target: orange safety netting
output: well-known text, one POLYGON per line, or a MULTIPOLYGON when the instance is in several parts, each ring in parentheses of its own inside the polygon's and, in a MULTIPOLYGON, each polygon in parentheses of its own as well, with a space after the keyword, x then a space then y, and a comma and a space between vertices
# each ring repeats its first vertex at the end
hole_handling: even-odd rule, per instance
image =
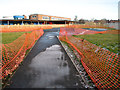
POLYGON ((0 32, 23 32, 36 30, 43 29, 52 29, 52 26, 41 26, 37 25, 39 26, 33 25, 2 25, 1 24, 0 29, 1 27, 0 32))
POLYGON ((119 65, 118 61, 119 59, 118 55, 105 49, 101 48, 100 47, 93 44, 83 39, 77 38, 73 37, 75 36, 70 35, 71 29, 68 29, 64 31, 61 27, 60 31, 60 35, 59 38, 62 42, 63 41, 67 42, 70 47, 72 47, 72 49, 74 52, 77 51, 81 57, 81 62, 86 71, 91 78, 94 83, 95 83, 96 87, 100 89, 103 88, 107 89, 108 88, 119 88, 119 75, 118 71, 119 69, 119 65))
POLYGON ((108 29, 112 27, 108 27, 104 25, 91 25, 82 24, 78 25, 67 25, 66 28, 103 28, 108 29))
POLYGON ((25 33, 18 38, 14 41, 11 43, 6 44, 2 44, 2 66, 1 70, 2 68, 2 73, 1 77, 4 78, 9 74, 13 74, 12 73, 19 65, 23 60, 23 59, 25 56, 26 51, 32 47, 35 43, 35 41, 39 39, 43 34, 43 32, 44 34, 43 29, 38 29, 40 30, 35 30, 30 33, 25 33))
POLYGON ((88 30, 80 28, 71 28, 61 27, 60 30, 60 35, 65 35, 67 31, 67 35, 77 35, 90 34, 94 34, 101 33, 105 33, 107 31, 98 31, 88 30))

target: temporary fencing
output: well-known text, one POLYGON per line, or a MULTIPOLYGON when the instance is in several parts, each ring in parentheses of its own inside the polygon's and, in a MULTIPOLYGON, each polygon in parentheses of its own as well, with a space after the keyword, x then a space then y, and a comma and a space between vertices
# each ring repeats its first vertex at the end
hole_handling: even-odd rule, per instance
MULTIPOLYGON (((78 52, 80 57, 81 57, 81 62, 86 71, 92 80, 95 84, 98 89, 104 88, 105 89, 109 89, 107 88, 111 89, 120 88, 119 85, 120 85, 118 79, 119 81, 119 74, 118 69, 119 71, 119 65, 118 61, 119 59, 118 55, 114 53, 102 48, 91 43, 83 39, 77 38, 76 38, 73 36, 72 35, 74 34, 74 30, 73 29, 69 29, 69 28, 65 30, 65 29, 61 28, 60 30, 60 34, 59 38, 62 42, 63 41, 67 42, 70 47, 72 47, 72 49, 75 53, 76 51, 78 52), (73 33, 71 36, 72 31, 73 33)), ((76 56, 78 56, 77 54, 76 56)))
POLYGON ((109 34, 120 34, 120 31, 118 30, 108 30, 104 33, 109 34))
POLYGON ((88 30, 80 28, 71 28, 61 27, 60 30, 60 35, 65 35, 67 31, 67 35, 77 35, 90 34, 94 34, 101 33, 105 33, 107 31, 98 31, 88 30))
POLYGON ((0 25, 0 29, 1 27, 0 32, 24 32, 36 30, 43 29, 52 29, 52 26, 48 26, 46 25, 42 26, 38 25, 0 25))
POLYGON ((107 29, 112 28, 104 25, 92 25, 80 24, 76 25, 78 24, 74 25, 68 25, 65 27, 70 28, 103 28, 107 29))
POLYGON ((43 32, 44 34, 43 29, 38 29, 40 30, 34 30, 30 32, 32 33, 27 33, 27 32, 22 35, 14 41, 11 43, 6 44, 2 44, 2 66, 1 71, 2 69, 2 74, 1 76, 3 80, 8 74, 12 74, 13 71, 18 67, 21 62, 22 62, 27 50, 31 48, 35 43, 35 41, 39 39, 43 34, 43 32))

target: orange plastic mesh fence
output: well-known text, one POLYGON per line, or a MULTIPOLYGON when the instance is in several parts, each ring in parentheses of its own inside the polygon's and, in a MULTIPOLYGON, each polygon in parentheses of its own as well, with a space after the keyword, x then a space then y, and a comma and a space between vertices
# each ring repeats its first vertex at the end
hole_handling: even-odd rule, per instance
POLYGON ((1 27, 0 32, 24 32, 22 31, 26 32, 24 31, 30 31, 42 29, 52 29, 52 26, 41 26, 37 25, 39 26, 33 25, 2 25, 1 24, 0 29, 1 27))
POLYGON ((62 41, 64 41, 68 43, 68 45, 72 46, 74 48, 73 51, 76 50, 79 54, 81 57, 81 62, 86 71, 91 78, 94 83, 95 83, 96 87, 100 89, 103 88, 107 89, 110 88, 119 88, 119 75, 118 71, 119 69, 119 65, 118 61, 119 59, 118 55, 105 49, 99 47, 85 40, 78 38, 76 38, 68 34, 71 31, 66 30, 66 34, 64 31, 65 34, 63 36, 63 31, 61 28, 60 31, 61 29, 59 39, 62 41))
POLYGON ((43 32, 44 34, 43 29, 38 29, 40 30, 35 30, 30 33, 25 33, 18 38, 14 41, 12 43, 6 44, 2 44, 2 66, 1 70, 2 68, 2 73, 1 77, 4 78, 9 74, 13 74, 12 73, 19 65, 23 60, 24 56, 25 56, 26 50, 30 49, 35 43, 35 41, 39 39, 43 34, 43 32))
POLYGON ((112 27, 108 27, 104 25, 91 25, 81 24, 79 25, 68 25, 65 27, 70 28, 104 28, 107 29, 112 27))
POLYGON ((60 35, 65 35, 67 31, 67 35, 77 35, 90 34, 94 34, 101 33, 105 33, 107 31, 98 31, 88 30, 80 28, 71 28, 61 27, 60 30, 60 35))

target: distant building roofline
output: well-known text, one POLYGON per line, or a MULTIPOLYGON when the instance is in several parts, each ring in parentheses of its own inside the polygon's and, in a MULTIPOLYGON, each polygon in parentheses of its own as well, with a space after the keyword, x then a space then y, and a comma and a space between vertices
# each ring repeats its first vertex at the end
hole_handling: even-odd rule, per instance
MULTIPOLYGON (((56 17, 67 18, 72 19, 68 17, 67 17, 55 16, 51 15, 47 15, 45 16, 49 16, 53 17, 51 16, 56 17)), ((31 14, 28 16, 33 15, 46 15, 44 14, 31 14)))

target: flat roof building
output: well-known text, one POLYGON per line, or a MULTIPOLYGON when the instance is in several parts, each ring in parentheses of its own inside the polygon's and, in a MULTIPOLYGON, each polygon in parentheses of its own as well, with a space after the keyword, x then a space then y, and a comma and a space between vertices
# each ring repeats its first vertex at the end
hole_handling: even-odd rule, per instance
POLYGON ((24 15, 20 16, 21 15, 16 15, 14 16, 13 16, 15 20, 22 19, 26 19, 28 18, 24 15))
POLYGON ((31 14, 29 17, 30 20, 53 20, 51 21, 56 20, 71 20, 71 18, 62 17, 54 16, 47 15, 39 14, 31 14))

